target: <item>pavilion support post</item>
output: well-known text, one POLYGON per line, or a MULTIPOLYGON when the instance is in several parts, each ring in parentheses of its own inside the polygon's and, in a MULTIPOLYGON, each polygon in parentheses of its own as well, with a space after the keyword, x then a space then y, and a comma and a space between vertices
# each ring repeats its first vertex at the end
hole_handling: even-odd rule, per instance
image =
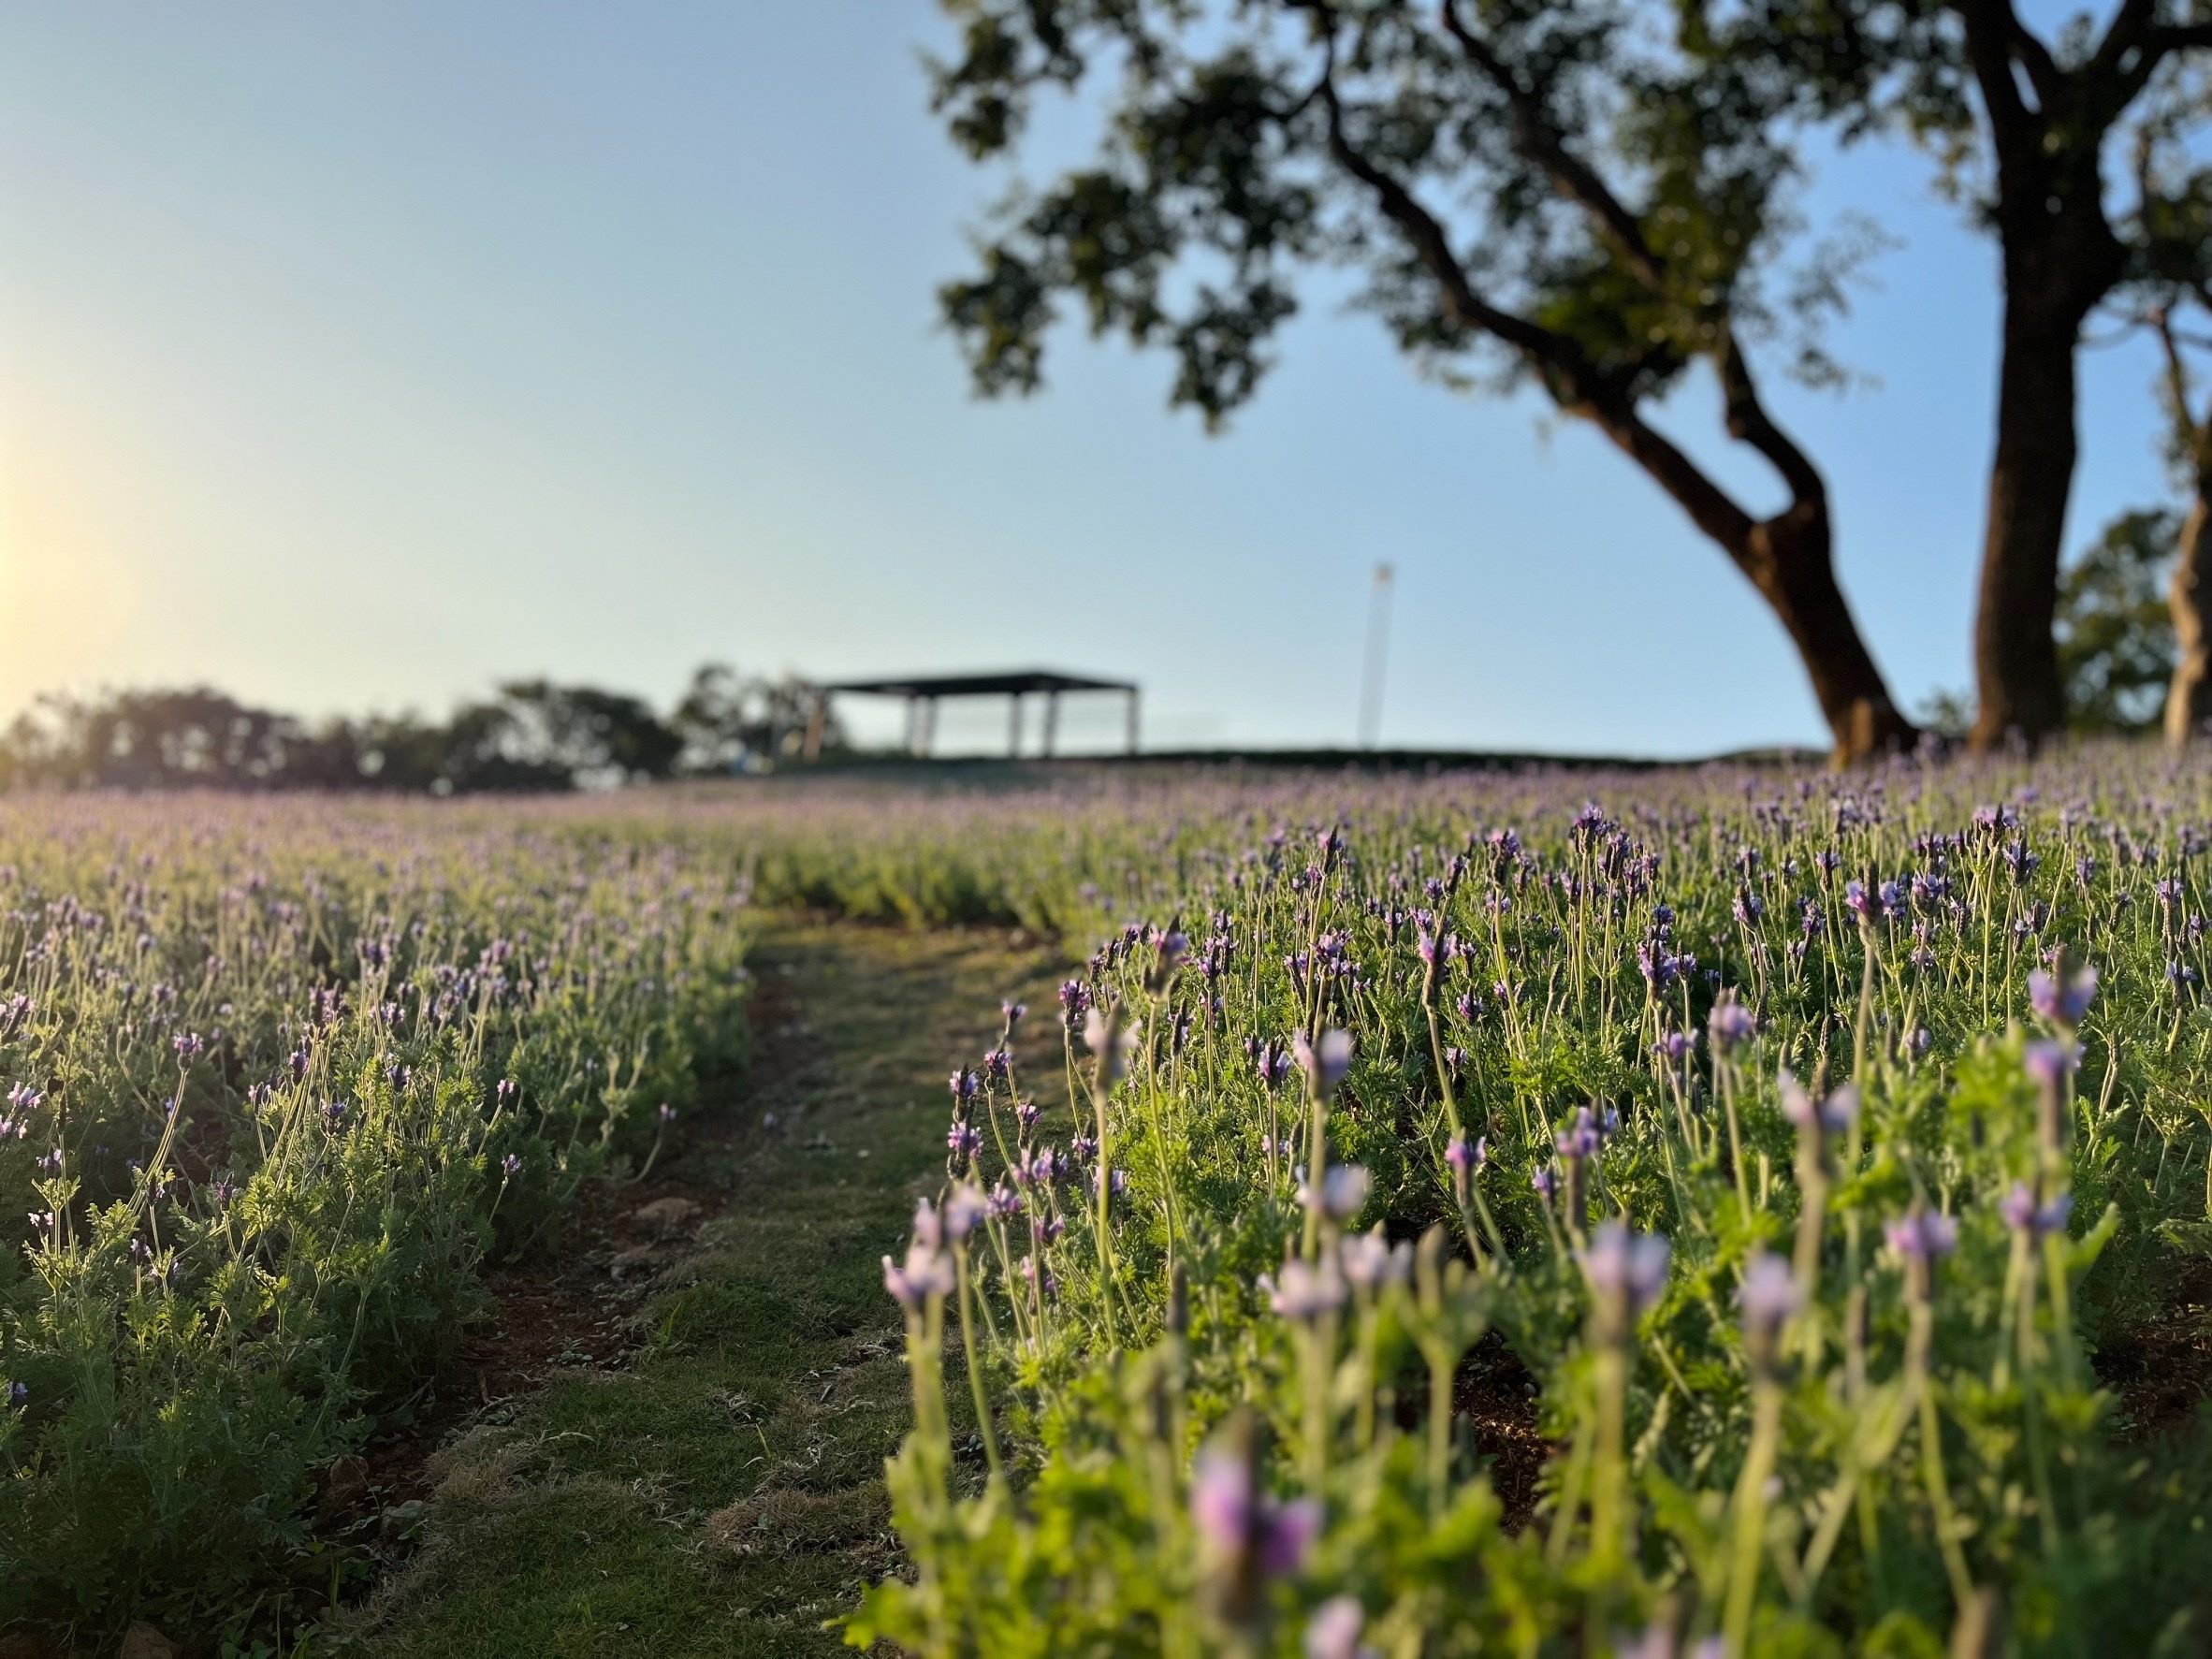
POLYGON ((819 691, 814 693, 803 748, 804 758, 810 763, 819 760, 824 737, 828 706, 828 692, 819 691))
POLYGON ((1059 708, 1059 691, 1053 691, 1045 692, 1045 699, 1041 748, 1043 757, 1049 759, 1055 755, 1059 708))
POLYGON ((1136 688, 1132 687, 1127 692, 1127 752, 1131 755, 1138 753, 1140 739, 1140 694, 1136 688))
POLYGON ((920 753, 924 758, 929 758, 933 753, 939 709, 939 700, 934 696, 924 697, 922 704, 922 734, 920 753))
POLYGON ((906 749, 910 756, 921 753, 920 697, 910 694, 907 699, 906 720, 906 749))
POLYGON ((1024 697, 1020 692, 1014 692, 1010 699, 1009 759, 1019 759, 1023 733, 1024 697))

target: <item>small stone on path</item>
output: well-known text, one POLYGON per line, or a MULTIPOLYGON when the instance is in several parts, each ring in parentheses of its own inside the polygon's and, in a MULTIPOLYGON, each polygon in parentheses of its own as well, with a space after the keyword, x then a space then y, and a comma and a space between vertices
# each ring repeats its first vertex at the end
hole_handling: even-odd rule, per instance
POLYGON ((696 1201, 687 1198, 673 1196, 648 1202, 632 1214, 633 1221, 663 1235, 675 1232, 688 1224, 699 1213, 700 1207, 696 1201))

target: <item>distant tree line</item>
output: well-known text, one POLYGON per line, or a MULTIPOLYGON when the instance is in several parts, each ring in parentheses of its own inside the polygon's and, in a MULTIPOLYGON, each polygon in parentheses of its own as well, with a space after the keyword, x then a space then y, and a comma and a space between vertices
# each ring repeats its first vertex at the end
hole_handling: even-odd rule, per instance
MULTIPOLYGON (((488 698, 464 703, 442 721, 407 714, 310 720, 252 706, 208 688, 106 691, 91 698, 48 695, 0 732, 0 787, 299 789, 447 793, 550 792, 729 773, 798 752, 814 712, 813 689, 799 680, 743 677, 724 665, 698 669, 681 700, 664 715, 633 694, 540 679, 505 682, 488 698)), ((833 716, 821 733, 823 753, 849 747, 833 716)))

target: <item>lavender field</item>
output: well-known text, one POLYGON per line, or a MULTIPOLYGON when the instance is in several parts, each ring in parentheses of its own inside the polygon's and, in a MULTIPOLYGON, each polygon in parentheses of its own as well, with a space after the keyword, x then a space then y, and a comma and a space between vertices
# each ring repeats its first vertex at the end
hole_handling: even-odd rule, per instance
POLYGON ((1002 1010, 1004 1029, 1056 1025, 1065 1063, 1017 1072, 1007 1045, 952 1055, 946 1166, 883 1276, 906 1318, 916 1424, 892 1472, 899 1526, 915 1571, 877 1588, 848 1632, 932 1652, 1639 1653, 2201 1652, 2211 1638, 2202 1394, 2207 1376, 2207 776, 2199 768, 2117 746, 2030 765, 1917 766, 1852 777, 1739 771, 1134 787, 1038 801, 961 798, 910 809, 889 834, 863 800, 821 804, 805 837, 766 841, 764 878, 786 895, 871 914, 1118 924, 1049 1008, 1002 1010), (1493 1486, 1477 1426, 1499 1344, 1526 1370, 1550 1447, 1533 1514, 1493 1486), (947 1415, 967 1390, 973 1431, 947 1415))
MULTIPOLYGON (((0 1174, 13 1246, 0 1273, 6 1616, 90 1633, 150 1608, 212 1629, 315 1549, 318 1480, 452 1349, 496 1260, 552 1249, 577 1183, 634 1172, 720 1090, 746 1042, 747 953, 764 921, 808 914, 847 930, 1021 929, 1067 952, 1059 996, 973 1008, 978 1041, 904 1090, 943 1110, 942 1165, 900 1167, 911 1231, 840 1244, 880 1288, 911 1385, 886 1484, 898 1553, 808 1617, 822 1637, 929 1653, 1635 1654, 2202 1652, 2212 1639, 2212 1470, 2201 1405, 2212 1375, 2212 1020, 2205 1004, 2212 771, 2121 744, 2022 762, 1899 763, 1863 774, 1740 768, 1412 777, 1079 769, 962 789, 828 779, 513 805, 21 798, 0 808, 0 1174)), ((670 1652, 770 1652, 692 1618, 670 1652)), ((389 1652, 506 1651, 480 1636, 460 1648, 388 1637, 389 1652)), ((346 1647, 338 1617, 291 1651, 346 1647)))
POLYGON ((747 884, 735 861, 660 837, 502 810, 216 798, 144 800, 19 797, 0 804, 0 1195, 9 1249, 0 1260, 0 1623, 95 1631, 141 1608, 218 1623, 314 1543, 307 1514, 316 1477, 434 1368, 480 1299, 487 1259, 538 1248, 584 1176, 638 1165, 742 1035, 747 884))

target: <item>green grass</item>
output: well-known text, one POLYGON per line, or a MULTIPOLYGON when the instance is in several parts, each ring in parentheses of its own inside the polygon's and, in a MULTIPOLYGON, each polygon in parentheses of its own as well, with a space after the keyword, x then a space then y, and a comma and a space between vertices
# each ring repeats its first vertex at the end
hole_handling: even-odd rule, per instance
MULTIPOLYGON (((746 1098, 729 1106, 751 1124, 773 1112, 780 1121, 739 1169, 733 1203, 647 1308, 648 1345, 632 1371, 561 1377, 510 1424, 482 1427, 440 1454, 440 1487, 417 1557, 371 1603, 351 1633, 364 1651, 399 1659, 648 1652, 658 1655, 797 1655, 840 1651, 824 1622, 850 1607, 861 1585, 898 1565, 881 1476, 911 1417, 898 1319, 881 1287, 879 1257, 902 1245, 914 1200, 942 1174, 942 1103, 923 1082, 944 1070, 947 1055, 980 1054, 995 1034, 997 999, 1012 994, 1049 1009, 1055 955, 998 935, 908 933, 792 923, 772 928, 757 952, 759 1060, 746 1098)), ((1053 1020, 1032 1021, 1030 1041, 1057 1045, 1053 1020)))

